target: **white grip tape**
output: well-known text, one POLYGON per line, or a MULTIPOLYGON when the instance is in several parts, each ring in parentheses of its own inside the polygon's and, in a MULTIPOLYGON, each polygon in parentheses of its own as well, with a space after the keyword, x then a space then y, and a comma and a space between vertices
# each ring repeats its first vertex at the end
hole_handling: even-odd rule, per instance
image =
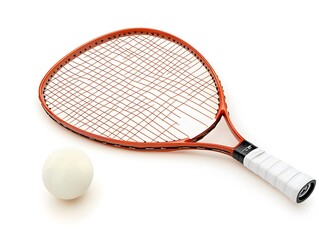
POLYGON ((245 156, 243 163, 246 167, 261 177, 282 192, 294 202, 301 202, 298 199, 298 195, 302 189, 314 179, 307 175, 299 171, 287 164, 265 152, 263 149, 257 148, 252 151, 245 156))

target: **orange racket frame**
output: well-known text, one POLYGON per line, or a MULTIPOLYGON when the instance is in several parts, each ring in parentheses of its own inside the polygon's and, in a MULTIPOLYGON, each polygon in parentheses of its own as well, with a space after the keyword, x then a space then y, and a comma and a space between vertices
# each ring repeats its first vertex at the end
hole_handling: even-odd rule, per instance
POLYGON ((232 156, 235 149, 238 146, 244 141, 244 138, 237 132, 230 119, 221 83, 217 75, 212 67, 209 63, 198 51, 185 41, 171 34, 162 31, 145 28, 135 28, 133 29, 126 29, 114 32, 101 36, 90 41, 77 48, 65 56, 53 66, 43 78, 39 87, 39 98, 44 109, 51 118, 59 124, 68 129, 76 133, 93 140, 118 147, 123 147, 131 149, 146 150, 159 150, 166 151, 180 149, 197 149, 210 150, 223 153, 232 156), (193 138, 188 138, 176 141, 164 142, 142 142, 124 141, 101 136, 84 131, 66 122, 60 118, 50 110, 45 101, 44 91, 45 87, 56 72, 79 55, 95 46, 113 39, 115 38, 132 34, 143 34, 143 33, 165 37, 167 39, 185 47, 202 61, 206 66, 208 71, 212 74, 219 92, 219 108, 215 118, 215 122, 206 130, 193 138), (214 129, 223 116, 226 121, 229 128, 234 136, 238 141, 237 145, 233 147, 212 143, 197 142, 214 129))

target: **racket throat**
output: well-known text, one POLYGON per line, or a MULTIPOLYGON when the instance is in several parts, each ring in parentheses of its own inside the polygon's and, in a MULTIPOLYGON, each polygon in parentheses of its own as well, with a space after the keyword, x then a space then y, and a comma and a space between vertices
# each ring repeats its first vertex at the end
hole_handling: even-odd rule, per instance
POLYGON ((257 148, 256 146, 249 142, 245 140, 242 142, 234 149, 232 157, 239 161, 239 162, 243 164, 244 159, 246 155, 252 151, 257 148))

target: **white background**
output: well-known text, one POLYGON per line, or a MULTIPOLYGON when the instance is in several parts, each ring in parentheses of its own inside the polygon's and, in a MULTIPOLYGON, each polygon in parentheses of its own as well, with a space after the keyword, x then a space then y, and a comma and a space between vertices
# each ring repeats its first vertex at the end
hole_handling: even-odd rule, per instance
POLYGON ((38 85, 49 68, 63 56, 81 44, 105 33, 129 27, 149 27, 169 32, 187 41, 201 52, 215 69, 223 84, 232 120, 244 137, 299 169, 318 179, 319 175, 318 149, 319 119, 318 109, 319 53, 319 9, 317 0, 219 1, 128 0, 98 1, 0 1, 0 76, 1 84, 0 105, 1 109, 0 208, 0 239, 136 239, 140 240, 151 239, 318 239, 319 205, 319 189, 306 202, 298 205, 291 203, 286 197, 229 157, 207 151, 183 151, 167 153, 134 152, 108 147, 73 134, 54 123, 43 111, 37 98, 38 85), (91 157, 95 171, 95 175, 91 187, 85 196, 75 201, 66 202, 57 200, 46 191, 42 182, 41 172, 44 161, 53 150, 64 146, 79 147, 91 157))

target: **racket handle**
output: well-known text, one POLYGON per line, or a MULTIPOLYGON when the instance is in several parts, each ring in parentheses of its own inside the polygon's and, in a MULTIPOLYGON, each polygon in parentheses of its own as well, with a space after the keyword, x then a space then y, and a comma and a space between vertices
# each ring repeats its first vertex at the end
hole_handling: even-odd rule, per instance
POLYGON ((306 200, 310 196, 314 189, 317 181, 313 178, 297 170, 286 163, 272 156, 249 142, 245 140, 236 147, 233 153, 233 157, 240 162, 247 168, 261 177, 283 193, 295 203, 300 203, 306 200))
POLYGON ((244 156, 243 161, 244 166, 253 172, 258 175, 285 194, 290 200, 296 203, 302 202, 308 198, 311 194, 315 188, 316 180, 313 178, 297 170, 289 165, 267 153, 263 150, 252 145, 254 149, 250 151, 244 156))

